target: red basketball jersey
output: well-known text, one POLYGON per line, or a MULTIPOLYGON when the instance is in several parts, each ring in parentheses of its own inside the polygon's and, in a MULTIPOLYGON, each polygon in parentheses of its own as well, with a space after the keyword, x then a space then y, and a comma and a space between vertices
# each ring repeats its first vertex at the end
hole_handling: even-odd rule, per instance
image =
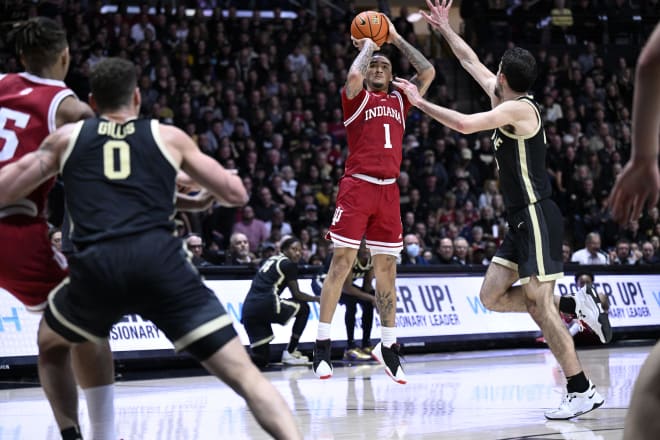
MULTIPOLYGON (((17 74, 0 74, 0 168, 37 149, 46 136, 56 129, 56 116, 57 110, 62 100, 69 96, 75 96, 72 90, 67 87, 64 82, 40 77, 26 73, 17 74)), ((34 216, 45 216, 46 201, 48 193, 55 179, 51 179, 32 192, 26 199, 10 207, 0 207, 0 214, 9 215, 15 213, 28 214, 34 216)))
POLYGON ((397 89, 389 93, 381 92, 370 92, 364 89, 354 99, 348 99, 344 88, 341 93, 344 118, 344 124, 346 128, 349 152, 345 167, 345 175, 363 174, 380 179, 395 178, 399 176, 402 157, 402 144, 405 128, 405 119, 411 106, 406 96, 397 89))

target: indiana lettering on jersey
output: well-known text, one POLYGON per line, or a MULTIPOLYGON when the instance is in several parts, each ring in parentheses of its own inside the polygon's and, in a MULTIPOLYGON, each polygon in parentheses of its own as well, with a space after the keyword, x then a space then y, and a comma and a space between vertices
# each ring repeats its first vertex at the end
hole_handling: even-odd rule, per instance
POLYGON ((135 131, 135 126, 133 122, 130 122, 124 125, 117 124, 111 121, 101 121, 98 126, 97 133, 100 135, 106 135, 116 139, 122 139, 134 133, 135 131))
POLYGON ((390 117, 397 120, 400 124, 402 121, 401 115, 399 111, 391 107, 383 106, 378 106, 373 108, 367 109, 365 112, 365 121, 369 120, 376 117, 381 117, 383 116, 390 117))

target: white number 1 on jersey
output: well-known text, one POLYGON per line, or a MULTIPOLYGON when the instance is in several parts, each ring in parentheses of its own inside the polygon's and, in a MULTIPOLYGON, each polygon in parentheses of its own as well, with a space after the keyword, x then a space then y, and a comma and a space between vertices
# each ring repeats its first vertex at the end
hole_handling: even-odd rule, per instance
POLYGON ((391 143, 390 128, 390 124, 382 124, 384 125, 385 135, 385 141, 384 148, 389 149, 393 148, 392 144, 391 143))

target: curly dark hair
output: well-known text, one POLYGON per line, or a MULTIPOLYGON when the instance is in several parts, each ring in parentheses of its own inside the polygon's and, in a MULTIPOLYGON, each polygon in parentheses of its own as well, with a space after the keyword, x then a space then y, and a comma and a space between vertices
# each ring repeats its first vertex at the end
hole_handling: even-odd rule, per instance
POLYGON ((58 22, 46 17, 34 17, 27 20, 15 23, 10 32, 8 40, 12 42, 17 54, 22 57, 28 71, 38 73, 56 63, 61 53, 68 45, 66 32, 58 22))

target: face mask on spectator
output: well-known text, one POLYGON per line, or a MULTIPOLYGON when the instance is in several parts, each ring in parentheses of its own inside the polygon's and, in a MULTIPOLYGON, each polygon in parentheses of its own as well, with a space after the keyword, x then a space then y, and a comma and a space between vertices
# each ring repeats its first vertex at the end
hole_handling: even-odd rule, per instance
POLYGON ((410 244, 406 245, 406 251, 410 257, 415 258, 419 255, 419 253, 420 249, 418 244, 412 243, 414 244, 410 244))

